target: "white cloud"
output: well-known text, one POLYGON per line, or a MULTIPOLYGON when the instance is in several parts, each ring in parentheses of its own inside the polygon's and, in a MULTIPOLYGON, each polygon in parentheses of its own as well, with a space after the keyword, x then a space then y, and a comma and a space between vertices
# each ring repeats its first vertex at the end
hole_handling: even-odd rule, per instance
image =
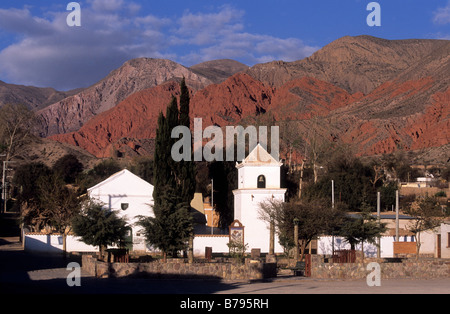
POLYGON ((243 62, 249 65, 276 60, 292 61, 304 58, 310 55, 319 48, 306 45, 300 39, 290 38, 285 39, 263 34, 252 34, 244 31, 244 12, 233 8, 229 6, 223 6, 219 12, 215 13, 187 13, 179 20, 179 27, 176 33, 178 43, 188 44, 191 46, 197 46, 188 54, 179 57, 181 61, 188 65, 210 60, 224 58, 238 59, 243 62))
POLYGON ((436 24, 442 25, 450 23, 450 1, 448 1, 446 6, 441 8, 438 8, 433 14, 433 22, 436 24))
POLYGON ((244 22, 245 12, 229 6, 222 6, 217 11, 206 13, 194 13, 186 10, 181 16, 170 18, 142 14, 140 5, 128 1, 118 0, 90 0, 82 6, 81 27, 68 27, 66 23, 67 11, 47 13, 45 18, 33 16, 27 7, 20 9, 0 9, 0 30, 13 34, 17 41, 0 51, 0 78, 10 83, 54 87, 60 90, 92 85, 127 60, 138 57, 167 58, 189 66, 199 62, 222 58, 236 59, 249 65, 274 60, 292 61, 308 56, 319 47, 309 47, 297 38, 279 38, 272 36, 245 32, 244 22))
POLYGON ((162 51, 165 47, 163 34, 159 30, 166 21, 155 18, 143 20, 142 25, 136 26, 132 16, 120 15, 115 11, 111 12, 107 10, 122 10, 124 3, 120 1, 115 1, 113 6, 109 1, 92 1, 92 7, 83 8, 81 12, 82 27, 69 27, 66 22, 68 12, 50 13, 51 19, 45 19, 33 17, 28 9, 18 10, 0 10, 0 28, 17 35, 21 39, 0 51, 0 74, 3 80, 9 79, 12 83, 39 86, 51 86, 61 90, 90 85, 101 79, 128 59, 146 55, 164 57, 162 51))

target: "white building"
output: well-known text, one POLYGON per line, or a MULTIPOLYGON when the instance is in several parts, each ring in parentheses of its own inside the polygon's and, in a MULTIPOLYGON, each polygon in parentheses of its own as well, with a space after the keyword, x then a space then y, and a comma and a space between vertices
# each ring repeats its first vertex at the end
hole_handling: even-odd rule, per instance
MULTIPOLYGON (((259 143, 242 162, 235 167, 238 169, 238 189, 233 191, 234 197, 234 219, 239 221, 244 227, 244 243, 248 245, 248 250, 256 248, 265 253, 269 253, 270 237, 269 223, 259 218, 260 203, 269 200, 275 200, 284 201, 285 197, 286 189, 280 187, 280 169, 282 162, 275 160, 259 143)), ((283 249, 280 245, 276 234, 274 243, 275 249, 275 253, 282 253, 283 249)))
MULTIPOLYGON (((283 163, 275 160, 259 143, 241 163, 237 163, 236 167, 238 171, 238 189, 233 190, 234 198, 234 219, 239 221, 243 227, 243 244, 247 245, 247 253, 254 249, 260 249, 260 253, 269 253, 270 237, 269 223, 259 218, 260 203, 266 200, 277 200, 284 201, 286 189, 280 188, 280 168, 283 163)), ((221 252, 226 253, 230 250, 226 244, 230 242, 228 230, 223 230, 214 234, 196 234, 194 240, 194 255, 203 255, 205 251, 205 247, 212 247, 212 252, 221 252)), ((283 249, 280 245, 277 237, 275 234, 274 247, 275 253, 282 253, 283 249)))
POLYGON ((153 185, 135 175, 126 169, 124 169, 114 174, 105 180, 86 190, 90 198, 103 204, 105 209, 118 211, 120 217, 124 217, 132 229, 128 239, 133 243, 131 249, 135 251, 145 251, 146 247, 145 238, 141 227, 137 226, 138 216, 153 216, 153 212, 152 208, 153 202, 153 185))
POLYGON ((439 230, 437 236, 437 254, 436 254, 438 258, 450 258, 450 220, 445 220, 447 221, 442 222, 439 228, 439 230))

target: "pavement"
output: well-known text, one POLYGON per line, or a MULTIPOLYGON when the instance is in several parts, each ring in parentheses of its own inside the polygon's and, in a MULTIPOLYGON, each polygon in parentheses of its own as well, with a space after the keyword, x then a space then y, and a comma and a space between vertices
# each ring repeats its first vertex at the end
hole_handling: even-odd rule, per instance
POLYGON ((340 295, 353 294, 450 294, 450 278, 429 280, 414 280, 410 279, 390 280, 381 280, 381 286, 369 287, 365 280, 348 281, 340 280, 323 280, 305 277, 283 276, 268 280, 250 282, 244 281, 205 280, 181 279, 150 279, 132 278, 100 279, 91 276, 80 269, 79 285, 70 285, 73 280, 74 268, 67 269, 68 264, 74 262, 81 265, 81 256, 71 256, 64 258, 60 255, 42 254, 33 253, 24 251, 17 235, 10 232, 6 233, 0 229, 0 295, 9 294, 64 294, 71 295, 78 294, 89 295, 134 294, 147 295, 178 295, 178 299, 186 295, 244 295, 261 296, 266 295, 290 296, 297 295, 330 294, 340 295))

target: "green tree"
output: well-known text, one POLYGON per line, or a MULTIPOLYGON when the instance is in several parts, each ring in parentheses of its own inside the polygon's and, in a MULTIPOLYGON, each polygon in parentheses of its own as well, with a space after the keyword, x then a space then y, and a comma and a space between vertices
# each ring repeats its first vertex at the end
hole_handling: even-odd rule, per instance
POLYGON ((24 225, 33 229, 38 232, 48 223, 49 218, 45 209, 45 204, 42 204, 40 196, 41 194, 38 183, 41 181, 46 181, 53 173, 51 169, 41 162, 33 162, 31 163, 23 164, 16 169, 13 179, 13 184, 15 188, 14 196, 17 200, 15 204, 20 210, 20 216, 24 225))
POLYGON ((40 192, 39 198, 45 215, 48 219, 48 223, 54 230, 62 235, 63 243, 63 253, 66 254, 67 235, 71 232, 72 220, 79 212, 81 205, 79 196, 76 190, 67 187, 65 183, 59 175, 54 174, 48 177, 40 177, 37 186, 40 192))
POLYGON ((142 178, 144 180, 152 184, 154 184, 153 179, 154 181, 154 165, 153 156, 141 156, 134 159, 130 171, 142 178))
POLYGON ((185 81, 185 80, 184 76, 180 84, 180 115, 179 119, 180 121, 180 125, 187 126, 189 129, 190 125, 190 98, 189 91, 187 87, 185 81))
POLYGON ((158 118, 155 142, 155 147, 153 163, 154 163, 154 188, 153 197, 155 206, 159 205, 161 201, 160 195, 163 193, 165 184, 170 184, 171 176, 170 168, 167 159, 168 153, 166 149, 167 145, 167 141, 169 141, 169 132, 165 116, 160 111, 158 118))
POLYGON ((143 227, 147 241, 163 252, 164 261, 169 253, 173 256, 177 256, 177 251, 186 249, 188 240, 193 235, 192 219, 189 212, 189 205, 181 200, 180 194, 169 185, 164 185, 162 191, 162 193, 159 197, 159 205, 153 207, 155 217, 140 217, 139 221, 139 225, 143 227))
MULTIPOLYGON (((154 162, 154 190, 153 195, 154 201, 153 210, 155 217, 146 217, 140 219, 140 225, 144 227, 146 237, 148 242, 162 250, 165 259, 168 253, 176 255, 177 251, 185 248, 193 234, 192 218, 190 215, 190 203, 194 195, 196 184, 194 167, 193 162, 175 162, 171 155, 171 149, 176 139, 171 137, 171 133, 172 129, 180 125, 180 114, 176 97, 173 96, 171 101, 166 110, 166 116, 160 113, 158 119, 158 127, 156 132, 154 162)), ((188 125, 189 121, 188 113, 189 99, 186 95, 188 89, 182 86, 183 112, 182 117, 188 125)))
MULTIPOLYGON (((184 201, 190 202, 194 195, 196 187, 196 171, 192 156, 193 149, 192 144, 192 138, 191 140, 191 161, 180 160, 177 164, 177 169, 179 180, 179 184, 181 187, 181 194, 184 201)), ((185 82, 185 78, 183 78, 180 84, 180 101, 179 120, 179 124, 188 128, 190 128, 190 100, 189 91, 187 87, 185 82)))
POLYGON ((358 214, 351 216, 347 216, 338 233, 339 235, 344 237, 351 246, 352 251, 359 242, 362 246, 363 255, 364 254, 364 250, 363 246, 364 242, 372 243, 376 243, 376 241, 386 230, 386 223, 379 223, 375 217, 367 210, 363 210, 360 214, 358 214))
POLYGON ((109 245, 117 244, 122 247, 124 245, 126 235, 129 229, 124 219, 119 217, 116 211, 104 210, 102 205, 91 200, 89 200, 82 209, 79 214, 74 217, 72 221, 72 227, 75 234, 80 237, 84 243, 99 247, 99 252, 100 258, 103 258, 105 248, 109 245))
POLYGON ((325 199, 331 202, 332 188, 331 181, 334 180, 335 192, 335 200, 347 204, 349 209, 355 211, 359 209, 364 202, 371 204, 376 204, 376 190, 381 183, 381 181, 374 185, 371 183, 373 176, 372 169, 368 166, 364 165, 358 158, 340 158, 337 156, 327 167, 327 173, 315 184, 310 184, 305 190, 305 196, 307 200, 321 199, 325 199))
POLYGON ((398 184, 396 181, 385 182, 381 187, 377 188, 380 192, 380 209, 383 210, 385 209, 388 210, 390 209, 392 205, 395 205, 396 191, 399 189, 398 184))
POLYGON ((74 183, 79 174, 83 171, 83 165, 74 154, 66 154, 55 162, 53 166, 53 171, 63 179, 65 183, 74 183))
POLYGON ((41 162, 32 162, 21 165, 17 168, 14 174, 13 183, 16 188, 16 192, 15 197, 19 203, 26 201, 28 202, 33 201, 39 201, 39 190, 36 188, 38 180, 42 177, 47 178, 53 173, 51 169, 47 166, 41 162))
POLYGON ((299 200, 287 202, 268 202, 260 204, 259 218, 275 224, 275 228, 280 240, 283 239, 281 245, 290 247, 295 246, 298 242, 301 252, 300 260, 302 260, 308 245, 313 239, 322 234, 326 234, 337 228, 343 220, 343 214, 341 210, 331 210, 323 200, 317 200, 310 202, 304 200, 300 201, 299 200), (298 238, 294 240, 294 228, 296 222, 298 225, 298 238))
POLYGON ((79 177, 79 181, 80 191, 85 192, 88 188, 93 186, 104 180, 118 171, 122 170, 121 166, 116 160, 112 159, 106 159, 97 164, 91 169, 89 171, 80 173, 78 177, 79 177))
POLYGON ((100 182, 115 173, 121 170, 122 169, 120 165, 116 160, 112 159, 108 159, 102 161, 93 167, 88 173, 89 176, 93 177, 96 181, 100 182))
POLYGON ((154 184, 153 198, 156 206, 160 204, 160 196, 162 193, 165 185, 175 187, 177 182, 179 182, 178 174, 176 170, 176 164, 171 155, 171 146, 175 143, 175 139, 171 138, 171 130, 175 127, 179 125, 178 114, 179 116, 177 100, 173 96, 171 102, 166 109, 166 115, 164 116, 161 111, 158 117, 158 126, 156 132, 154 159, 154 184))

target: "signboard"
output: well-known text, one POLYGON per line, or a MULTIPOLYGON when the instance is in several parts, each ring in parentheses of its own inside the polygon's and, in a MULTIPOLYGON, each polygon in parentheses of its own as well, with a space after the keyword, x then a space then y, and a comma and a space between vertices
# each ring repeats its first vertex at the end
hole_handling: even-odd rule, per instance
POLYGON ((230 242, 240 243, 244 244, 244 227, 240 221, 238 220, 234 220, 231 224, 229 228, 229 234, 230 242))

